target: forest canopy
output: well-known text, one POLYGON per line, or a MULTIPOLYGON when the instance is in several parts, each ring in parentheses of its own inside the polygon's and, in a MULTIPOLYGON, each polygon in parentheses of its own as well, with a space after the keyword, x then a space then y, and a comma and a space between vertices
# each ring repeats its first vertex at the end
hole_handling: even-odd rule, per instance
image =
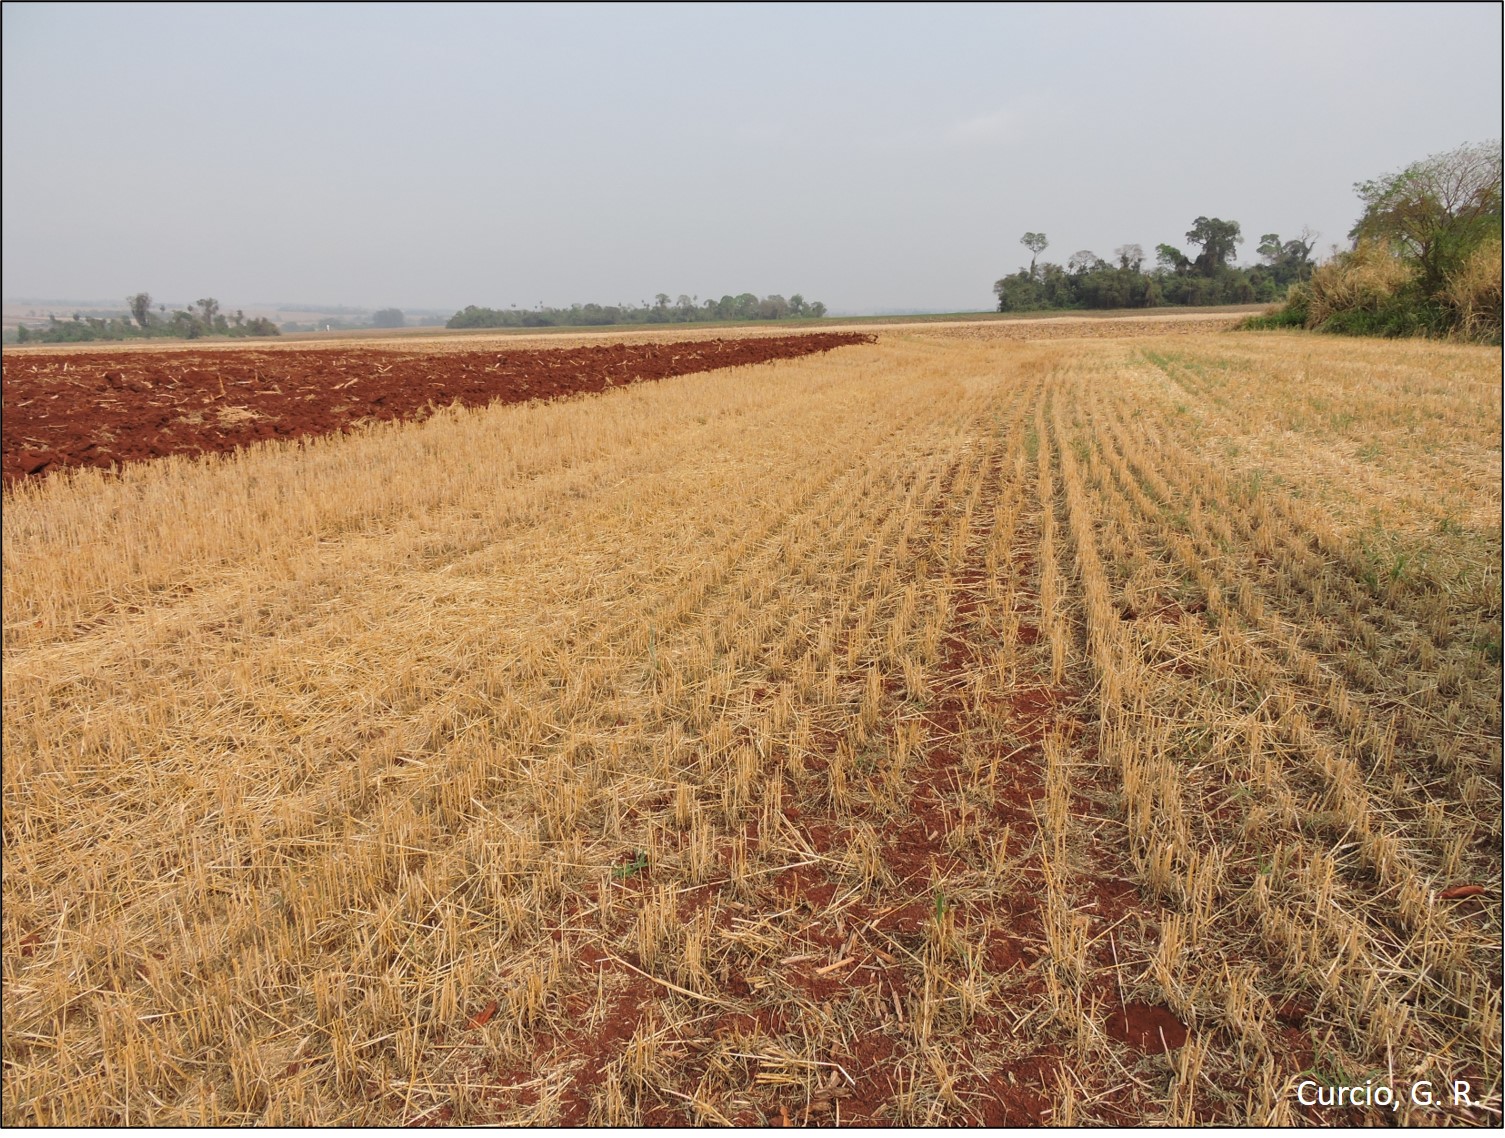
POLYGON ((1240 223, 1202 215, 1184 235, 1194 254, 1167 244, 1157 245, 1153 267, 1147 268, 1143 247, 1133 243, 1118 247, 1109 261, 1086 249, 1072 254, 1064 265, 1039 259, 1050 243, 1045 233, 1027 232, 1019 241, 1031 254, 1031 265, 997 281, 993 289, 1001 312, 1065 309, 1143 308, 1164 305, 1202 306, 1279 300, 1291 285, 1307 279, 1313 269, 1312 252, 1316 235, 1304 230, 1299 237, 1287 240, 1275 232, 1261 235, 1256 250, 1260 262, 1250 267, 1237 267, 1232 263, 1238 246, 1244 242, 1240 223))

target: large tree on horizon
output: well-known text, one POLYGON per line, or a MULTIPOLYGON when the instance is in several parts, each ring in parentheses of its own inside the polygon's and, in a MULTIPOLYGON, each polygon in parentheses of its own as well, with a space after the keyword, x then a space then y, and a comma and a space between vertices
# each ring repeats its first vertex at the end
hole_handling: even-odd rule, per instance
POLYGON ((1034 232, 1027 232, 1020 238, 1020 243, 1026 247, 1032 254, 1029 272, 1031 278, 1035 277, 1036 261, 1039 255, 1048 247, 1048 239, 1044 233, 1034 232))
POLYGON ((1231 262, 1237 247, 1243 241, 1239 222, 1201 216, 1194 221, 1193 226, 1185 235, 1188 242, 1201 247, 1202 251, 1192 262, 1203 276, 1213 277, 1217 270, 1231 262))

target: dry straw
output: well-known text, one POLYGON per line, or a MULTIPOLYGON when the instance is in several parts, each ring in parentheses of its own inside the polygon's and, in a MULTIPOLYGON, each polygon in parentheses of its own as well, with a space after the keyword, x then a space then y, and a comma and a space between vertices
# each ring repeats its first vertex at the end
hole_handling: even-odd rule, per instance
POLYGON ((8 495, 4 523, 4 1121, 9 1124, 893 1123, 1362 1121, 1358 1114, 1304 1114, 1290 1093, 1301 1070, 1402 1084, 1469 1074, 1482 1102, 1400 1121, 1499 1119, 1499 370, 1486 349, 1278 336, 1087 337, 1054 324, 1049 344, 978 326, 897 334, 847 353, 617 392, 593 402, 457 413, 307 446, 58 479, 8 495), (1128 1005, 1189 1029, 1186 1045, 1161 1056, 1122 1040, 1128 1005))

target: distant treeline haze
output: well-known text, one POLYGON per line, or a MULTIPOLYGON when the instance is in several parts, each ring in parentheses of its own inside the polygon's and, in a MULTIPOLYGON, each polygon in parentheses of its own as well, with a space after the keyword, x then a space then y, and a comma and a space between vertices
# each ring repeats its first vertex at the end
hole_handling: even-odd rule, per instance
POLYGON ((223 313, 216 298, 202 298, 184 309, 168 312, 164 304, 154 308, 151 295, 143 291, 126 299, 130 315, 95 317, 75 313, 71 320, 60 320, 54 315, 49 317, 49 324, 42 328, 18 327, 16 334, 17 342, 62 342, 111 341, 141 338, 178 338, 195 339, 208 335, 239 337, 277 336, 281 333, 275 323, 264 317, 246 318, 243 312, 223 313))
POLYGON ((750 293, 705 300, 681 294, 675 302, 666 294, 660 292, 651 306, 646 301, 637 306, 588 304, 575 304, 567 308, 536 307, 532 309, 495 309, 469 306, 454 315, 446 325, 451 329, 474 328, 572 326, 631 324, 664 324, 715 321, 739 321, 820 318, 826 314, 826 306, 819 301, 809 302, 800 294, 785 297, 775 294, 760 298, 750 293))

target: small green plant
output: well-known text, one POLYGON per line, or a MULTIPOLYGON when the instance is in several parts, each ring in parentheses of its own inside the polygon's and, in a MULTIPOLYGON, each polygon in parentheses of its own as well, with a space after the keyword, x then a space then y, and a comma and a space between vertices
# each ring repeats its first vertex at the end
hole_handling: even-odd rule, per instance
POLYGON ((1252 501, 1260 496, 1266 479, 1266 472, 1261 468, 1255 468, 1245 472, 1241 476, 1231 480, 1232 488, 1246 500, 1252 501))
POLYGON ((1319 1046, 1315 1052, 1312 1066, 1298 1073, 1297 1078, 1310 1076, 1323 1085, 1332 1087, 1357 1085, 1361 1080, 1351 1075, 1345 1067, 1340 1056, 1319 1046))
POLYGON ((617 866, 613 870, 613 877, 618 880, 627 880, 639 872, 647 868, 649 864, 646 852, 640 850, 635 852, 633 858, 629 861, 617 866))

